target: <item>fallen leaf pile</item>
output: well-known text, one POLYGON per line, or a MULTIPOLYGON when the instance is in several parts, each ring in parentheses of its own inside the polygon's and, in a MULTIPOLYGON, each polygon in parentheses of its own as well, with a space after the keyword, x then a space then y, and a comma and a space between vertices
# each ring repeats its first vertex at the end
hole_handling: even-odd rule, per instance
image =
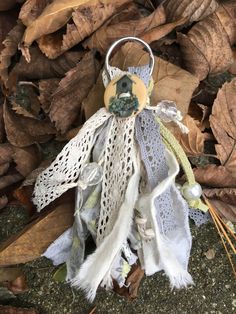
MULTIPOLYGON (((190 133, 183 135, 177 127, 169 126, 190 158, 198 182, 202 184, 205 196, 211 201, 223 219, 236 223, 236 80, 235 76, 236 55, 234 46, 236 42, 236 1, 200 0, 169 0, 163 1, 125 0, 9 0, 0 3, 0 77, 1 83, 0 106, 0 210, 9 205, 22 205, 30 216, 29 224, 19 233, 11 237, 0 245, 0 266, 7 266, 30 261, 39 257, 50 243, 73 223, 73 197, 64 196, 39 215, 31 202, 33 186, 38 174, 48 166, 62 148, 78 131, 86 120, 102 106, 104 89, 102 79, 105 55, 111 43, 124 36, 138 36, 150 44, 155 55, 155 66, 153 74, 154 87, 150 102, 155 105, 164 98, 176 102, 178 109, 184 114, 184 122, 190 133)), ((147 65, 149 55, 135 42, 125 44, 113 53, 111 64, 126 70, 128 66, 147 65)), ((132 298, 137 295, 137 288, 143 274, 137 268, 129 277, 132 291, 122 292, 132 298)), ((13 308, 4 308, 1 313, 21 313, 13 308)), ((26 311, 22 313, 37 313, 32 310, 26 311)))

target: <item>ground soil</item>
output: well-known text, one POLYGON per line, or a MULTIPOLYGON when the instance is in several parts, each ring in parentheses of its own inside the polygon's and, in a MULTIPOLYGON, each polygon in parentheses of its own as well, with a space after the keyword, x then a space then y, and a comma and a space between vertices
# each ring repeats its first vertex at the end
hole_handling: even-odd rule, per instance
MULTIPOLYGON (((236 282, 219 237, 213 225, 210 223, 199 228, 192 225, 193 244, 189 268, 194 280, 195 285, 187 289, 171 291, 167 278, 161 272, 153 276, 145 278, 142 282, 139 291, 139 295, 137 299, 131 302, 111 292, 99 290, 94 304, 89 304, 86 300, 83 293, 71 288, 67 283, 58 283, 54 281, 53 276, 57 268, 53 266, 49 260, 42 258, 22 266, 28 281, 30 288, 28 292, 19 295, 14 299, 7 302, 9 304, 24 307, 33 307, 37 309, 40 314, 89 314, 92 309, 96 306, 95 314, 109 314, 113 313, 122 314, 157 314, 161 313, 176 314, 187 314, 191 313, 195 314, 221 314, 236 313, 236 282), (204 253, 210 249, 214 249, 216 253, 214 259, 207 259, 204 253)), ((19 230, 24 223, 24 215, 17 208, 4 211, 0 216, 0 226, 3 226, 0 231, 0 242, 9 235, 19 230)))

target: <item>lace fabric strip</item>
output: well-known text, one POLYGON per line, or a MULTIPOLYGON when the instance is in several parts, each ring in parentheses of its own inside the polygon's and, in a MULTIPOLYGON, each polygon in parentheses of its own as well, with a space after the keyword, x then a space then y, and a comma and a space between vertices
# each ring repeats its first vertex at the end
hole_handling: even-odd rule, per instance
POLYGON ((93 146, 96 140, 95 134, 96 130, 104 124, 111 116, 111 114, 107 112, 105 108, 102 108, 86 122, 79 132, 63 149, 51 165, 38 176, 35 186, 33 201, 39 211, 51 202, 57 198, 69 189, 75 186, 81 170, 83 166, 88 160, 93 146))
MULTIPOLYGON (((164 144, 162 142, 159 130, 159 126, 156 122, 151 112, 145 110, 137 116, 136 125, 136 137, 140 147, 141 157, 144 163, 147 173, 149 192, 151 196, 146 196, 146 202, 149 202, 151 208, 145 210, 145 197, 140 202, 140 206, 142 213, 149 222, 149 227, 154 228, 155 232, 155 239, 147 243, 143 243, 143 260, 146 265, 146 271, 148 275, 160 269, 164 269, 166 273, 169 277, 172 285, 177 287, 184 286, 192 281, 191 276, 186 272, 191 245, 191 236, 188 223, 188 207, 186 203, 179 194, 174 184, 174 178, 178 171, 178 165, 171 178, 169 168, 169 174, 167 164, 164 144), (169 179, 170 183, 166 184, 166 188, 161 191, 161 185, 169 179), (156 256, 153 252, 157 252, 156 256), (176 244, 181 243, 181 246, 176 244), (154 242, 156 238, 156 245, 154 242)), ((175 169, 176 159, 173 163, 175 169)), ((172 155, 172 159, 175 157, 172 155)))

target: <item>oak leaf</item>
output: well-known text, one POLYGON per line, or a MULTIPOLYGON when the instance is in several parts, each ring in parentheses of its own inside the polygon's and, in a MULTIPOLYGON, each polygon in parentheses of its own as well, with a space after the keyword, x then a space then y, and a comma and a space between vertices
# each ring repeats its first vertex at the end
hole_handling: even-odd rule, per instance
POLYGON ((84 42, 84 47, 91 49, 96 48, 100 53, 105 54, 109 46, 116 40, 122 37, 131 36, 137 36, 141 35, 150 30, 160 25, 165 23, 166 17, 165 19, 165 14, 163 6, 159 6, 156 10, 147 17, 143 17, 137 20, 132 20, 116 23, 115 25, 113 21, 111 25, 106 26, 106 25, 97 30, 89 39, 84 42))
POLYGON ((54 204, 53 208, 43 213, 36 219, 27 225, 25 227, 21 232, 11 237, 0 245, 0 265, 3 266, 11 265, 28 262, 40 257, 41 255, 53 241, 72 225, 73 221, 73 217, 74 205, 73 201, 64 195, 58 202, 61 201, 59 205, 54 204))
POLYGON ((95 82, 99 72, 99 64, 96 60, 93 52, 88 52, 77 66, 69 71, 64 78, 60 81, 59 86, 55 92, 53 96, 50 113, 50 119, 54 122, 57 129, 63 133, 67 131, 75 120, 79 112, 81 105, 82 100, 86 97, 95 82))
POLYGON ((35 143, 41 143, 46 142, 50 139, 52 135, 56 133, 56 130, 48 119, 42 120, 38 120, 21 116, 14 113, 7 103, 5 101, 4 108, 4 120, 7 137, 9 142, 13 145, 19 147, 23 147, 31 145, 35 143))
POLYGON ((235 147, 236 143, 236 111, 235 107, 236 97, 236 78, 229 83, 225 83, 218 93, 212 108, 212 113, 210 117, 210 124, 214 135, 218 143, 215 147, 217 154, 217 156, 221 162, 221 163, 231 174, 236 179, 236 151, 235 147))
POLYGON ((210 202, 223 218, 232 222, 236 222, 236 188, 217 188, 215 189, 204 189, 204 194, 210 201, 210 202))
POLYGON ((73 11, 72 16, 72 21, 67 24, 66 28, 66 32, 58 32, 53 34, 42 36, 38 41, 39 46, 41 50, 48 58, 53 59, 64 52, 68 50, 80 42, 85 38, 89 36, 96 30, 109 18, 114 15, 121 10, 124 6, 131 2, 130 0, 109 1, 105 0, 101 0, 97 1, 90 1, 80 5, 80 6, 73 11))
MULTIPOLYGON (((215 74, 226 71, 233 62, 233 55, 231 47, 231 43, 229 39, 231 35, 226 32, 228 21, 228 19, 219 18, 219 13, 223 9, 220 7, 215 12, 203 20, 194 25, 186 35, 182 33, 178 33, 178 40, 181 46, 181 49, 185 63, 185 67, 193 74, 197 76, 201 80, 207 77, 208 74, 215 74)), ((235 27, 231 32, 234 32, 235 27)))
POLYGON ((167 0, 163 3, 166 13, 167 17, 167 21, 170 22, 178 20, 182 18, 187 18, 190 23, 204 19, 206 17, 211 14, 218 8, 218 4, 216 0, 200 0, 202 1, 196 0, 167 0))

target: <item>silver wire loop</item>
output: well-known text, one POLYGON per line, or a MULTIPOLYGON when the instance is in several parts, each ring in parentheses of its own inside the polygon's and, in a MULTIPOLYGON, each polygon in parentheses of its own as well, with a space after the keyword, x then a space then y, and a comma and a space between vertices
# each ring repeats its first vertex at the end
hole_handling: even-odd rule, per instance
POLYGON ((146 42, 139 38, 135 37, 123 37, 112 44, 109 49, 106 55, 105 64, 105 69, 110 80, 111 80, 111 76, 109 70, 109 59, 113 49, 121 43, 129 41, 135 41, 140 43, 146 47, 149 53, 150 60, 149 65, 150 70, 149 74, 151 78, 151 76, 153 72, 154 66, 154 56, 150 47, 146 42))

